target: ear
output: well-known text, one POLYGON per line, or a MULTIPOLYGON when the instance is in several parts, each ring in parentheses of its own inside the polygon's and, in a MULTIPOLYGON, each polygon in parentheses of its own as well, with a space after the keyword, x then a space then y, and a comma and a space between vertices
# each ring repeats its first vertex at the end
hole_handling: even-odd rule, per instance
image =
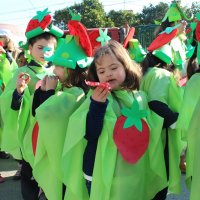
POLYGON ((30 43, 28 47, 29 51, 32 51, 33 47, 30 43))

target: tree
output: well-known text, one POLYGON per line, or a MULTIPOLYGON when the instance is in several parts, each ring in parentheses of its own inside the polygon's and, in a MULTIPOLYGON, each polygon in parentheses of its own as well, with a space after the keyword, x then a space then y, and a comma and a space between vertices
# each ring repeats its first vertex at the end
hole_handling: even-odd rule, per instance
MULTIPOLYGON (((81 15, 81 21, 87 28, 91 28, 108 27, 108 26, 113 28, 114 24, 110 18, 106 16, 106 14, 103 7, 101 3, 99 3, 99 0, 85 0, 80 4, 76 4, 70 7, 69 8, 77 13, 80 13, 81 15)), ((56 11, 54 16, 55 22, 56 25, 60 27, 67 23, 67 21, 71 19, 68 9, 64 9, 62 10, 56 11)))
POLYGON ((158 5, 154 6, 151 4, 148 5, 150 6, 144 6, 144 7, 141 13, 138 14, 138 22, 141 24, 139 25, 143 25, 154 24, 155 22, 155 20, 161 22, 164 16, 167 11, 169 6, 168 5, 168 4, 162 2, 161 1, 158 5))
POLYGON ((193 14, 195 17, 195 14, 200 13, 200 3, 198 2, 193 2, 191 6, 191 8, 187 8, 186 10, 187 16, 191 16, 193 14))
POLYGON ((131 11, 127 10, 121 10, 119 11, 111 10, 108 14, 107 16, 113 21, 115 26, 117 27, 121 27, 124 26, 125 22, 129 22, 127 23, 131 24, 135 23, 136 19, 136 17, 133 12, 134 11, 129 10, 131 11))
MULTIPOLYGON (((55 25, 64 30, 65 28, 66 30, 66 26, 67 22, 71 19, 71 16, 68 9, 66 8, 61 10, 55 11, 54 17, 54 21, 55 25)), ((75 10, 78 13, 82 12, 81 11, 81 4, 74 4, 73 6, 69 7, 71 10, 75 10)))

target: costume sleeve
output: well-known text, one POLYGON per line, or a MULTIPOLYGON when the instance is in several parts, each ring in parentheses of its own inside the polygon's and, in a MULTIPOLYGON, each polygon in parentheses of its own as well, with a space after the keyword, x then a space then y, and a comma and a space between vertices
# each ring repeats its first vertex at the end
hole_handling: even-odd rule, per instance
POLYGON ((51 96, 55 94, 55 90, 42 91, 40 86, 35 92, 34 94, 32 108, 32 114, 34 117, 36 113, 35 111, 39 106, 51 96))
POLYGON ((175 122, 176 122, 178 117, 178 113, 177 112, 173 112, 168 106, 168 105, 162 102, 158 101, 151 101, 147 104, 149 104, 150 109, 154 111, 157 114, 163 118, 164 118, 164 122, 163 127, 166 128, 167 128, 175 122))
POLYGON ((17 89, 15 89, 12 96, 11 109, 15 110, 15 111, 19 110, 22 102, 23 96, 24 93, 20 94, 22 95, 18 94, 17 89))
POLYGON ((105 114, 108 103, 108 101, 107 99, 105 103, 101 102, 98 102, 90 98, 91 100, 90 107, 87 115, 86 126, 86 133, 85 138, 88 140, 97 140, 102 130, 103 125, 103 121, 105 114))

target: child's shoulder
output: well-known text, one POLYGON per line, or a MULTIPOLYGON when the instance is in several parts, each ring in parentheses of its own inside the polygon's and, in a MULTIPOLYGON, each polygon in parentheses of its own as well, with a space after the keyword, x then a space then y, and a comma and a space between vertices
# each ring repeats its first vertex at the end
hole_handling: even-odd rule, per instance
POLYGON ((163 68, 154 67, 150 69, 148 74, 151 75, 155 76, 156 77, 169 77, 173 74, 167 70, 163 68))

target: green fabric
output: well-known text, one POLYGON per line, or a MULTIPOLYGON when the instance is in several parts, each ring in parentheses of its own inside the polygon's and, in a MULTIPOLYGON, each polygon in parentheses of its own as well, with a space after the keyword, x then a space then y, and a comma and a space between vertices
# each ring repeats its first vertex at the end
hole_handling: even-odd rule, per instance
POLYGON ((62 153, 67 127, 69 116, 78 108, 85 98, 84 93, 82 89, 75 87, 70 88, 65 88, 63 92, 59 92, 52 96, 37 108, 36 112, 36 116, 39 126, 39 133, 36 152, 33 169, 33 174, 36 180, 45 193, 46 197, 50 200, 62 200, 62 183, 63 174, 61 170, 61 161, 62 153))
POLYGON ((97 39, 96 37, 96 41, 101 43, 101 46, 105 46, 103 45, 108 42, 110 39, 111 41, 111 37, 110 37, 106 34, 108 34, 108 29, 105 29, 104 31, 101 29, 99 29, 99 35, 100 35, 97 39))
POLYGON ((58 40, 58 44, 55 52, 52 56, 48 57, 45 57, 45 60, 53 62, 54 65, 60 66, 68 68, 75 69, 77 64, 80 68, 84 68, 89 66, 93 60, 93 58, 91 57, 87 57, 86 53, 85 53, 83 48, 80 46, 79 41, 79 37, 71 35, 66 35, 66 37, 65 38, 61 38, 58 40))
POLYGON ((23 139, 26 132, 27 131, 31 121, 32 121, 31 116, 32 118, 31 109, 31 102, 32 96, 35 90, 35 86, 38 80, 39 80, 37 76, 36 75, 41 73, 45 70, 41 67, 31 66, 29 69, 26 65, 16 70, 16 71, 13 77, 9 82, 0 98, 1 113, 1 117, 3 121, 3 125, 2 140, 1 145, 2 149, 10 153, 13 157, 17 159, 21 159, 21 155, 20 148, 21 148, 23 152, 23 139), (12 95, 14 90, 16 87, 16 83, 17 77, 21 72, 30 74, 31 79, 28 85, 28 88, 26 88, 24 93, 22 103, 19 111, 15 111, 10 108, 12 99, 12 95), (35 74, 30 68, 32 68, 38 74, 35 74))
MULTIPOLYGON (((140 89, 146 92, 148 97, 148 102, 155 100, 162 102, 166 104, 175 112, 179 113, 182 100, 183 91, 178 85, 171 73, 164 69, 154 67, 150 68, 146 75, 143 78, 141 84, 140 89)), ((183 143, 181 141, 181 134, 177 129, 173 130, 169 128, 168 132, 169 140, 169 164, 170 162, 169 171, 169 191, 175 193, 180 193, 181 191, 180 177, 181 175, 180 171, 179 166, 180 155, 183 147, 183 143)), ((160 134, 154 137, 156 137, 163 141, 163 148, 157 148, 158 143, 151 141, 153 149, 157 149, 156 155, 152 155, 152 157, 157 156, 157 164, 153 170, 158 171, 156 170, 160 170, 160 163, 162 163, 164 158, 163 152, 165 144, 165 129, 161 132, 157 134, 160 134)), ((163 126, 163 121, 154 113, 158 120, 156 123, 156 118, 153 119, 156 125, 163 126)), ((164 180, 167 174, 162 174, 164 180)))
POLYGON ((187 168, 186 173, 186 177, 185 177, 187 185, 190 189, 191 179, 191 177, 193 173, 193 165, 192 165, 194 158, 194 141, 196 137, 195 134, 196 134, 196 130, 191 130, 190 125, 192 122, 193 124, 192 119, 193 113, 194 113, 196 108, 195 108, 198 102, 200 95, 198 91, 199 90, 200 82, 200 74, 196 73, 190 78, 185 87, 182 105, 181 104, 181 109, 177 124, 177 127, 180 131, 182 135, 182 139, 188 143, 187 151, 186 156, 187 168))
POLYGON ((188 147, 193 155, 193 159, 189 159, 191 160, 187 163, 187 167, 189 167, 193 169, 192 174, 192 179, 190 195, 190 200, 199 200, 199 185, 200 175, 199 171, 200 167, 200 161, 199 157, 200 151, 200 144, 199 146, 200 140, 200 127, 199 122, 200 114, 199 109, 200 111, 200 99, 198 99, 198 102, 195 108, 191 121, 189 129, 190 129, 190 133, 188 139, 188 147))
POLYGON ((143 49, 141 45, 137 39, 131 39, 129 42, 129 46, 128 48, 129 54, 131 58, 132 59, 138 63, 143 61, 146 55, 146 53, 144 49, 143 49))
MULTIPOLYGON (((161 184, 155 175, 155 173, 150 169, 151 161, 149 157, 149 150, 147 150, 141 159, 134 165, 129 164, 122 159, 122 157, 118 151, 113 139, 113 130, 118 116, 121 116, 119 106, 113 95, 109 95, 108 98, 109 102, 104 119, 103 129, 98 141, 98 145, 96 155, 92 181, 91 195, 90 200, 119 200, 123 199, 130 200, 136 200, 140 199, 147 200, 151 199, 159 190, 163 188, 161 184)), ((86 141, 84 138, 86 126, 86 117, 90 102, 90 93, 87 99, 83 103, 70 118, 69 121, 63 152, 62 163, 64 174, 64 182, 67 186, 67 190, 65 196, 65 200, 89 200, 82 169, 83 155, 86 145, 86 141)), ((147 102, 144 93, 140 92, 134 92, 134 98, 133 93, 119 90, 114 92, 118 99, 122 107, 130 107, 136 97, 141 109, 147 109, 147 102)))
POLYGON ((0 81, 1 79, 5 86, 6 86, 9 80, 12 78, 13 68, 10 64, 10 63, 6 57, 6 55, 4 54, 0 54, 0 81))

